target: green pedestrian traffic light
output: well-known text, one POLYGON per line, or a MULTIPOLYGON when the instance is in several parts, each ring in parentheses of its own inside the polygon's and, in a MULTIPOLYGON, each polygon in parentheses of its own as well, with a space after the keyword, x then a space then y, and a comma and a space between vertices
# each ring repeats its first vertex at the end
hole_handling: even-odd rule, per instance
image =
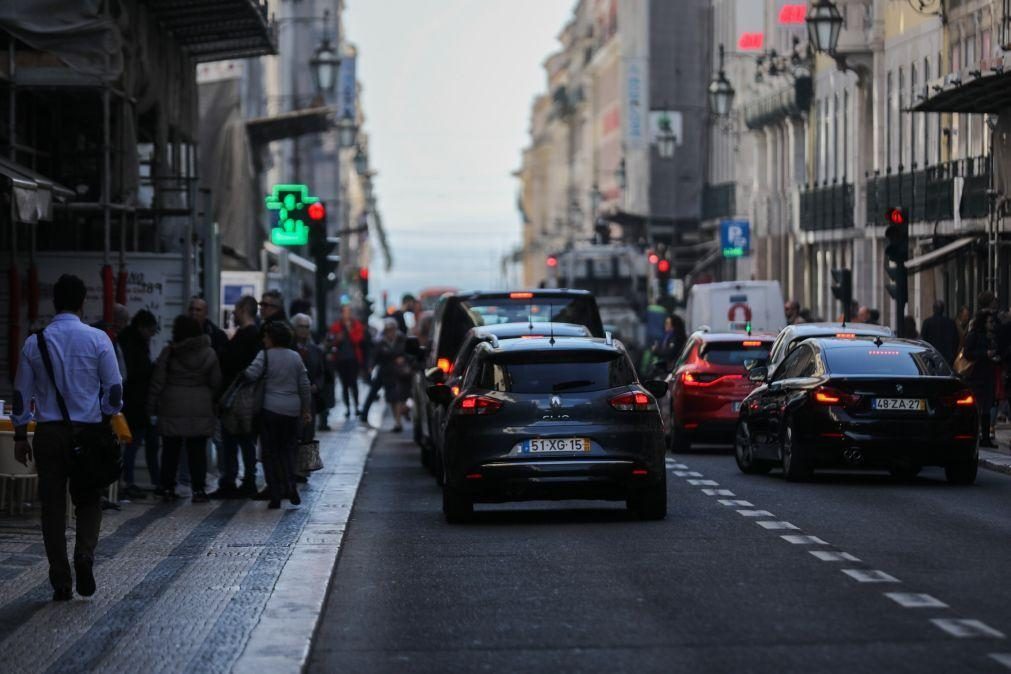
POLYGON ((301 184, 281 184, 274 186, 271 194, 267 196, 265 201, 267 209, 276 213, 276 219, 271 230, 271 243, 281 246, 305 246, 309 241, 311 224, 324 220, 325 210, 318 197, 310 196, 308 186, 301 184))

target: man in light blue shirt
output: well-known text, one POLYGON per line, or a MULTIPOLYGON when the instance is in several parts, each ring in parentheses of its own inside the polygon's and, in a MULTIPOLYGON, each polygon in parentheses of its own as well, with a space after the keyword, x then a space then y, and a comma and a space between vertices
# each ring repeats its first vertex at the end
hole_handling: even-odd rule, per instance
POLYGON ((15 429, 15 458, 24 465, 34 456, 38 475, 43 536, 50 567, 50 580, 54 588, 54 601, 72 599, 72 576, 67 557, 66 529, 66 496, 68 481, 72 500, 75 506, 77 531, 74 559, 78 593, 85 597, 94 594, 96 587, 93 571, 93 561, 101 524, 100 489, 77 485, 71 470, 75 433, 89 425, 106 423, 122 407, 122 381, 113 345, 105 332, 85 325, 81 320, 86 292, 85 283, 76 276, 62 275, 53 287, 53 298, 56 315, 44 331, 46 345, 52 364, 55 389, 44 364, 36 335, 29 336, 23 347, 15 379, 13 418, 15 429), (33 418, 36 422, 34 450, 27 440, 27 425, 33 418), (64 399, 70 423, 66 423, 58 402, 57 389, 64 399))

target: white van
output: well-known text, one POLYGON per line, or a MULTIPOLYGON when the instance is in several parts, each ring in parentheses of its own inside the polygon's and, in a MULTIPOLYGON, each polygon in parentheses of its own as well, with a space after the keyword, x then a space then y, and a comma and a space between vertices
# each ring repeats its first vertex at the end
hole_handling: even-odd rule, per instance
POLYGON ((713 332, 746 331, 776 333, 785 327, 784 302, 779 281, 736 281, 701 284, 692 286, 687 306, 687 323, 690 331, 706 326, 713 332))

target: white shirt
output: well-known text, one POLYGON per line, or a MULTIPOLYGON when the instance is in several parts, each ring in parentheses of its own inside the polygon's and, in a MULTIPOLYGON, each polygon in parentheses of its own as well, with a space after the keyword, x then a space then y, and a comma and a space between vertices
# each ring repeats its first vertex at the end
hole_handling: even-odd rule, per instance
MULTIPOLYGON (((122 381, 113 344, 103 331, 85 325, 74 313, 60 313, 55 316, 44 332, 57 386, 65 401, 71 421, 82 423, 99 423, 103 415, 111 416, 122 408, 122 381)), ((12 421, 15 426, 25 425, 33 418, 38 422, 59 421, 63 419, 52 384, 44 365, 35 335, 31 335, 25 342, 16 376, 12 421), (34 414, 30 403, 34 400, 35 406, 34 414)))

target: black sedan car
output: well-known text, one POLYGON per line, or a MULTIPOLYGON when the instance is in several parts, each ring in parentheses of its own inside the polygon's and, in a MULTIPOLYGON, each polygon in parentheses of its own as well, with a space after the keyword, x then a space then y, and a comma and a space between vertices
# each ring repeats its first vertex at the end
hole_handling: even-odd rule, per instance
POLYGON ((949 483, 968 484, 976 480, 978 413, 971 391, 954 375, 942 356, 930 345, 918 341, 879 337, 874 341, 827 338, 806 339, 790 353, 767 382, 767 368, 752 368, 750 378, 763 383, 743 401, 735 441, 735 453, 739 469, 746 473, 763 473, 780 464, 787 480, 803 480, 819 468, 886 468, 898 477, 913 477, 925 466, 944 466, 949 483))
POLYGON ((528 500, 587 499, 622 500, 643 519, 662 519, 666 514, 666 480, 663 428, 656 397, 667 393, 664 382, 638 383, 633 365, 620 342, 596 338, 545 338, 479 343, 456 396, 446 385, 428 389, 433 401, 448 408, 443 423, 443 510, 448 522, 468 520, 475 502, 502 502, 528 500))
POLYGON ((894 333, 889 327, 875 324, 853 323, 837 323, 823 322, 821 323, 804 323, 786 326, 778 335, 770 351, 767 367, 770 378, 774 374, 775 370, 791 351, 807 339, 822 337, 833 337, 841 339, 870 339, 894 337, 894 333))

